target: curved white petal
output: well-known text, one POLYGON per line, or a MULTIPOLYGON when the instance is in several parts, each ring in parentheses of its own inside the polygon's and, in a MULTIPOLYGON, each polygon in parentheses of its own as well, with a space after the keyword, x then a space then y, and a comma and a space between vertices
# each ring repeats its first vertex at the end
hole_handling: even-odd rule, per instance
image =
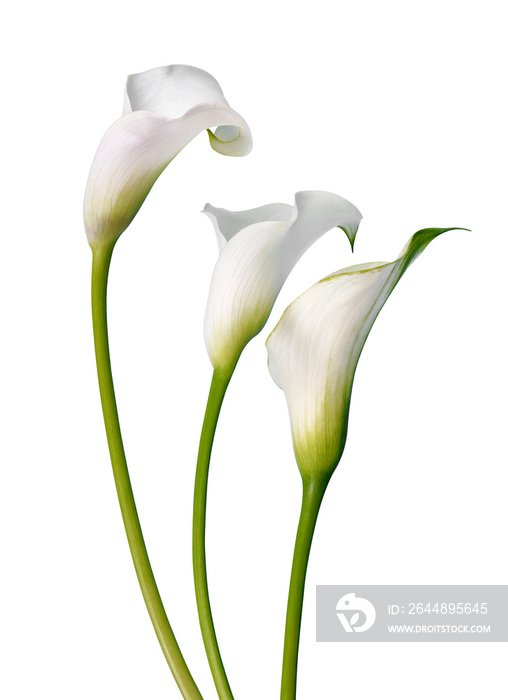
POLYGON ((124 115, 107 130, 100 144, 91 167, 85 194, 84 212, 85 228, 92 248, 105 242, 114 242, 131 222, 157 178, 172 159, 201 131, 218 125, 215 135, 210 132, 210 143, 215 150, 226 155, 245 156, 252 148, 252 139, 248 126, 241 116, 230 108, 218 84, 210 74, 191 66, 168 66, 128 77, 125 94, 124 115))
POLYGON ((207 203, 202 211, 210 218, 213 223, 217 238, 220 253, 228 241, 241 230, 252 224, 273 221, 290 221, 293 214, 293 206, 285 204, 270 204, 249 210, 239 211, 229 211, 225 209, 217 208, 207 203))
POLYGON ((124 115, 129 112, 141 110, 147 110, 170 119, 176 119, 182 116, 190 109, 198 104, 205 103, 228 105, 219 84, 212 75, 205 71, 196 67, 184 65, 171 65, 154 68, 137 74, 128 75, 125 87, 125 98, 124 115))
POLYGON ((284 254, 282 274, 284 281, 295 265, 306 250, 325 233, 335 227, 339 227, 346 233, 352 248, 362 217, 361 213, 352 203, 336 194, 322 191, 302 191, 295 194, 295 203, 292 218, 292 226, 288 232, 284 254))
POLYGON ((205 316, 204 330, 206 347, 213 366, 217 370, 233 368, 245 345, 264 327, 281 285, 280 273, 283 238, 289 226, 287 222, 264 222, 248 226, 229 241, 222 251, 213 273, 205 316))
POLYGON ((323 192, 298 192, 295 197, 295 205, 274 204, 243 212, 229 212, 206 205, 205 211, 213 221, 219 243, 220 255, 213 274, 205 317, 205 341, 210 358, 215 369, 227 369, 233 367, 246 344, 264 327, 282 285, 294 265, 306 249, 329 229, 338 226, 347 228, 353 241, 361 216, 356 207, 339 196, 323 192))
POLYGON ((267 341, 269 370, 274 381, 284 390, 289 410, 294 448, 298 465, 302 474, 331 473, 342 455, 346 438, 350 397, 355 370, 363 346, 377 315, 404 272, 411 263, 436 236, 450 229, 424 229, 412 237, 397 260, 392 263, 373 263, 347 268, 325 278, 312 287, 289 306, 267 341))

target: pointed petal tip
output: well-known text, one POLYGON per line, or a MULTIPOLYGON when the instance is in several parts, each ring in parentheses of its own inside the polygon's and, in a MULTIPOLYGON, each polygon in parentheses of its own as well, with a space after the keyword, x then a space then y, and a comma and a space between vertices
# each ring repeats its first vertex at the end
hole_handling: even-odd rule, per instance
POLYGON ((427 246, 432 241, 439 236, 449 231, 460 230, 469 231, 469 229, 458 227, 453 227, 439 228, 427 228, 417 231, 409 240, 399 255, 399 259, 405 258, 405 265, 408 266, 416 259, 427 246))
POLYGON ((421 234, 429 232, 440 232, 435 235, 439 235, 442 233, 455 230, 471 231, 472 230, 462 227, 457 227, 446 227, 442 228, 438 227, 431 227, 419 230, 415 235, 421 234))
MULTIPOLYGON (((354 245, 357 233, 358 233, 360 222, 359 220, 358 224, 345 226, 337 226, 337 228, 341 229, 346 235, 350 243, 351 248, 351 252, 354 253, 354 245)), ((360 213, 360 221, 362 217, 360 213)))
POLYGON ((217 216, 216 211, 214 207, 208 203, 207 202, 201 211, 202 215, 203 214, 209 218, 216 227, 217 221, 217 216))

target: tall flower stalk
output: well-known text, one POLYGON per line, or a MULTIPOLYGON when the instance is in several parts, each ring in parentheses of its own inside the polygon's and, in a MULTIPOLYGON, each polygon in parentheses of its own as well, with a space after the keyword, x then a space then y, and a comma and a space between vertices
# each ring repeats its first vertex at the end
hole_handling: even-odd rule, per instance
POLYGON ((123 444, 118 416, 110 360, 107 326, 107 304, 106 295, 108 274, 112 252, 112 246, 94 255, 92 269, 92 307, 94 338, 98 377, 104 419, 114 477, 124 525, 136 573, 146 606, 162 650, 183 697, 189 700, 203 700, 201 695, 192 677, 180 650, 169 622, 157 587, 145 544, 132 489, 123 444))
POLYGON ((289 588, 281 686, 281 700, 295 700, 296 694, 298 652, 306 573, 313 535, 321 503, 328 483, 342 455, 345 445, 352 386, 357 364, 366 339, 378 314, 405 271, 434 238, 451 229, 434 228, 419 231, 410 239, 397 260, 392 263, 372 263, 350 267, 326 277, 304 293, 288 307, 267 341, 269 369, 273 379, 284 390, 290 415, 294 452, 302 480, 302 502, 289 588))
POLYGON ((149 560, 133 495, 120 429, 110 359, 107 322, 107 283, 112 254, 118 238, 132 221, 159 175, 188 142, 205 129, 209 130, 210 143, 215 150, 226 155, 246 155, 250 150, 252 142, 248 127, 242 118, 230 108, 218 84, 210 74, 191 66, 166 66, 128 77, 125 93, 123 116, 106 131, 93 160, 85 193, 84 212, 85 230, 93 253, 92 272, 92 314, 98 378, 105 425, 116 487, 124 524, 135 569, 146 606, 164 655, 185 700, 203 700, 182 655, 167 617, 149 560), (214 133, 209 129, 218 126, 214 133))
POLYGON ((219 698, 223 700, 234 700, 222 659, 214 626, 208 587, 205 540, 206 528, 206 514, 208 479, 213 442, 222 405, 234 368, 229 371, 214 370, 204 417, 198 452, 195 481, 193 512, 193 531, 192 538, 193 566, 196 600, 203 640, 210 668, 219 698))

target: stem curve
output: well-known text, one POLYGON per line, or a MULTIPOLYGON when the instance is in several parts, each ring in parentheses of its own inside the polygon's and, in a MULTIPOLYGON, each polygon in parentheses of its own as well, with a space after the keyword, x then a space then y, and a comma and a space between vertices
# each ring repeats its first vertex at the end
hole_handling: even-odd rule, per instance
POLYGON ((281 685, 281 700, 295 700, 296 696, 298 654, 304 593, 306 575, 312 540, 319 511, 329 479, 329 475, 310 478, 303 478, 303 489, 301 510, 295 544, 288 598, 284 644, 283 661, 281 685))
POLYGON ((116 487, 126 533, 139 584, 156 634, 165 657, 183 697, 187 700, 203 700, 201 695, 192 677, 180 650, 167 617, 157 586, 146 549, 133 494, 124 450, 117 409, 110 359, 107 323, 107 281, 114 244, 93 251, 92 278, 92 311, 95 351, 100 393, 106 431, 116 487))
POLYGON ((195 483, 193 517, 193 565, 196 600, 203 640, 211 672, 220 700, 234 700, 220 653, 214 626, 209 597, 207 577, 205 543, 207 485, 212 447, 216 428, 223 400, 233 372, 234 368, 227 372, 214 371, 204 418, 198 453, 195 483))

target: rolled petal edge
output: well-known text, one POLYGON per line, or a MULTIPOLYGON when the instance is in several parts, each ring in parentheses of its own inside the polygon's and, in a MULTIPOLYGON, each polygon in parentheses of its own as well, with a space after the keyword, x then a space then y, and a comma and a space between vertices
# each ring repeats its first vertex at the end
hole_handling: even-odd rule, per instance
POLYGON ((106 130, 93 160, 85 192, 84 213, 85 228, 90 245, 94 248, 105 243, 114 243, 131 222, 160 174, 176 155, 196 136, 202 131, 217 127, 215 134, 209 131, 212 148, 225 155, 242 156, 251 150, 252 140, 249 128, 241 116, 230 108, 217 82, 209 73, 189 66, 169 66, 148 71, 128 78, 125 94, 124 115, 106 130))

